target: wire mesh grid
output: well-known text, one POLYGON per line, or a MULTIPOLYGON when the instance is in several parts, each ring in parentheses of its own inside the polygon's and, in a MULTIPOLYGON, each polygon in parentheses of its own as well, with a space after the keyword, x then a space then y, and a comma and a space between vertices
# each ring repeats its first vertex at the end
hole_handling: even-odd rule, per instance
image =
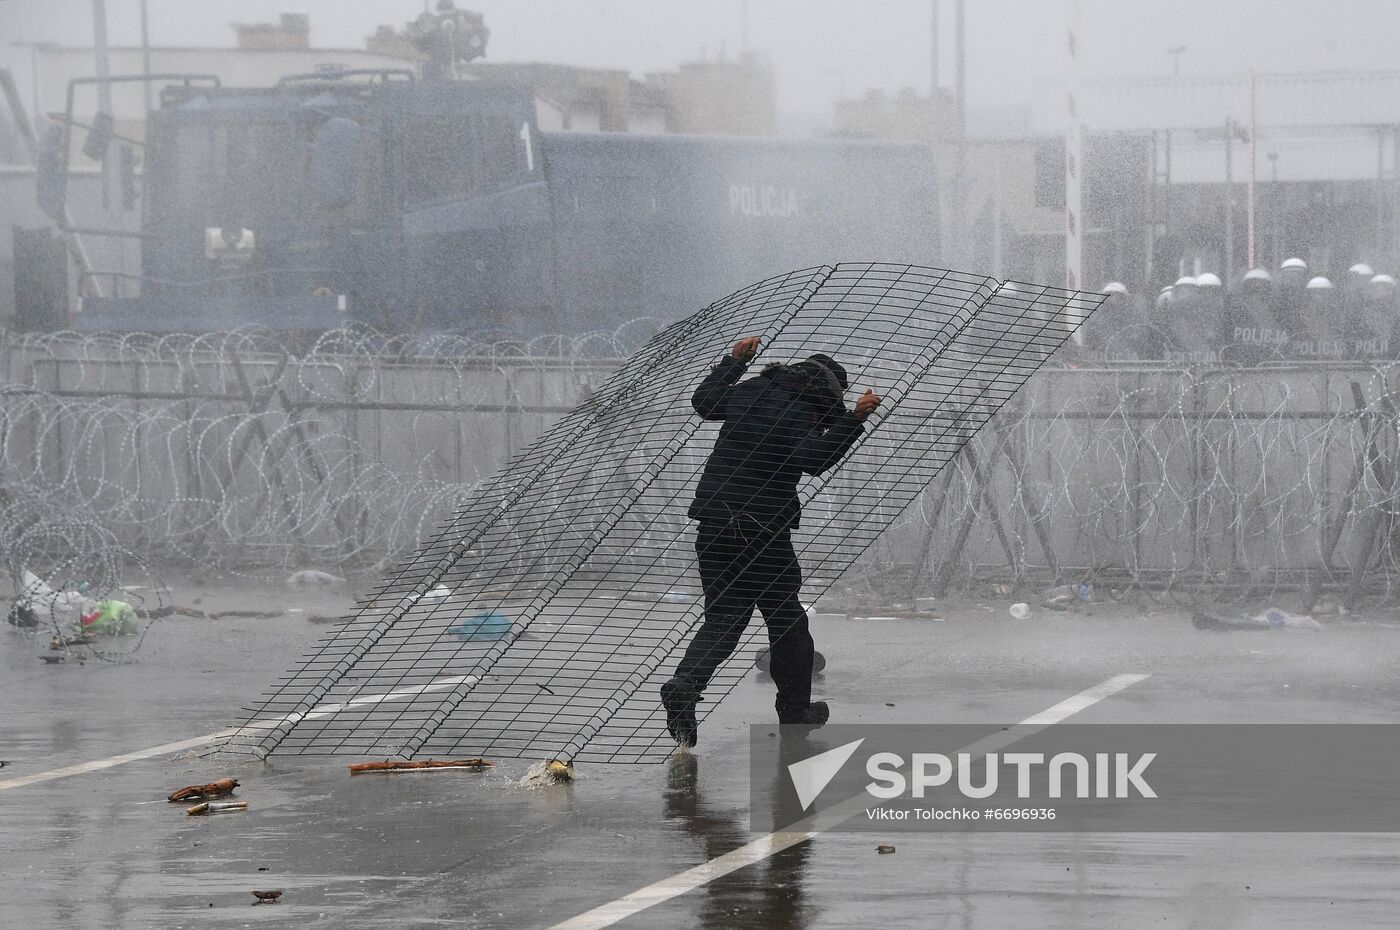
MULTIPOLYGON (((765 363, 822 352, 843 362, 856 389, 872 388, 886 400, 838 468, 806 483, 801 492, 805 515, 793 539, 805 571, 804 596, 813 600, 917 498, 940 470, 1102 301, 1100 295, 1005 284, 980 276, 900 265, 860 264, 803 270, 756 284, 662 331, 586 401, 495 476, 259 702, 247 709, 241 726, 219 747, 226 750, 317 754, 555 756, 597 761, 661 761, 672 751, 656 693, 703 614, 694 586, 693 529, 685 513, 716 429, 696 416, 688 400, 697 383, 740 336, 761 336, 765 363)), ((732 690, 750 665, 760 629, 752 624, 739 648, 712 680, 702 714, 732 690)))

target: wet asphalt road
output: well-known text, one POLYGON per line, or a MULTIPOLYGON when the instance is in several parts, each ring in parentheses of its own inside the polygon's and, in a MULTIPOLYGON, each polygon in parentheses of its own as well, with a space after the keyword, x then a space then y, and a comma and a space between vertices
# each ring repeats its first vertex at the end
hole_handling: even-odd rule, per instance
MULTIPOLYGON (((490 773, 348 777, 345 758, 275 758, 271 762, 162 756, 0 792, 0 927, 547 927, 748 843, 747 724, 769 721, 772 683, 751 678, 705 723, 698 751, 661 767, 584 767, 572 786, 522 787, 526 762, 506 762, 490 773), (249 812, 197 819, 162 799, 172 789, 226 775, 239 777, 249 812), (252 906, 251 889, 283 888, 281 903, 252 906)), ((1400 838, 1387 834, 899 834, 897 854, 876 856, 877 835, 828 833, 621 921, 627 928, 1066 927, 1389 927, 1400 912, 1400 838)), ((951 606, 944 621, 819 618, 815 634, 830 663, 819 689, 841 722, 1013 723, 1121 673, 1151 676, 1075 716, 1075 722, 1392 722, 1400 719, 1399 626, 1340 622, 1317 634, 1212 634, 1195 631, 1182 613, 1096 608, 1092 615, 1045 614, 1013 621, 997 601, 992 610, 951 606)), ((218 731, 324 629, 290 613, 277 619, 161 620, 130 663, 41 664, 42 641, 7 631, 0 636, 2 781, 218 731)), ((289 596, 275 588, 218 594, 241 605, 297 603, 310 612, 332 612, 348 604, 322 594, 289 596)))

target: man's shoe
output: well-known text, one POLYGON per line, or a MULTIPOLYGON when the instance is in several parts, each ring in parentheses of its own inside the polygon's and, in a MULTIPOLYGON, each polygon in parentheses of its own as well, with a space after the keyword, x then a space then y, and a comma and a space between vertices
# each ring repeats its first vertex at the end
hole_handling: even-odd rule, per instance
POLYGON ((666 712, 668 731, 678 744, 684 747, 694 747, 698 740, 698 726, 695 713, 695 708, 699 698, 698 692, 686 682, 676 678, 672 678, 663 684, 660 690, 663 706, 666 712))
POLYGON ((814 728, 825 725, 829 719, 829 705, 824 701, 814 701, 800 708, 779 710, 779 723, 783 725, 796 725, 814 728))

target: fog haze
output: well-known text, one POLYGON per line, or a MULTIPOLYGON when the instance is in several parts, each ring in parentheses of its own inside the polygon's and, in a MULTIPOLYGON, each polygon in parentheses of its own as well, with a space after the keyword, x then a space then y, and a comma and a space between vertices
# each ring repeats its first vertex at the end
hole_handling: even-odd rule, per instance
MULTIPOLYGON (((551 62, 628 69, 638 75, 706 57, 735 56, 743 44, 770 57, 776 73, 779 108, 786 124, 830 125, 830 102, 874 87, 891 93, 907 85, 926 93, 930 77, 930 3, 925 0, 884 0, 860 5, 832 0, 721 0, 710 2, 595 0, 467 0, 459 5, 482 12, 493 33, 487 60, 551 62)), ((1308 5, 1246 0, 1224 4, 1207 0, 1081 0, 1084 78, 1171 74, 1170 47, 1187 46, 1179 61, 1182 74, 1238 73, 1252 67, 1262 71, 1372 70, 1397 68, 1394 37, 1400 34, 1400 4, 1377 0, 1308 5)), ((967 4, 968 100, 972 108, 1025 105, 1045 82, 1063 74, 1065 5, 1061 0, 980 0, 967 4)), ((305 11, 310 17, 314 47, 363 48, 364 38, 383 22, 399 27, 424 8, 420 0, 149 0, 151 43, 158 45, 229 46, 235 41, 229 23, 273 21, 282 11, 305 11)), ((17 41, 55 41, 69 46, 91 43, 91 0, 0 0, 0 35, 6 47, 17 41)), ((138 0, 107 0, 112 44, 139 42, 138 0)), ((953 1, 942 0, 942 84, 952 84, 953 1)), ((22 75, 15 49, 3 48, 0 53, 22 75)))

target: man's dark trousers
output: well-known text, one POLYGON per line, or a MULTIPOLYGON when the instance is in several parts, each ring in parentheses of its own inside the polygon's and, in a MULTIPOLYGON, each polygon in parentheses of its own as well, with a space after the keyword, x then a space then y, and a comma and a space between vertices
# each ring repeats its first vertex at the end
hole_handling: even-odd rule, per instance
POLYGON ((726 523, 703 521, 699 524, 696 545, 705 603, 705 619, 678 666, 676 676, 702 692, 721 663, 733 653, 756 606, 761 612, 769 635, 772 678, 777 686, 777 708, 780 719, 787 713, 801 712, 810 702, 814 649, 806 612, 800 602, 801 569, 791 542, 790 529, 772 530, 747 517, 740 516, 726 523))

